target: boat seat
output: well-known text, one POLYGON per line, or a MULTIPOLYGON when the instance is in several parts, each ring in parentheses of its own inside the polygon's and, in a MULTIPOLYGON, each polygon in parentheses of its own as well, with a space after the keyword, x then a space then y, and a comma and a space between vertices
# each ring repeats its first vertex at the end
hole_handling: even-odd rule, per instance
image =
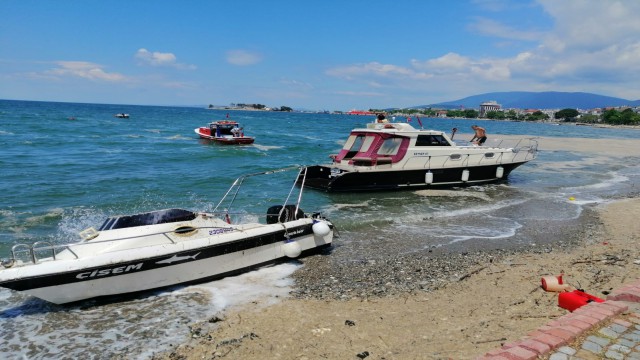
POLYGON ((353 165, 356 166, 373 166, 385 164, 391 164, 393 160, 389 157, 353 157, 351 160, 353 165))

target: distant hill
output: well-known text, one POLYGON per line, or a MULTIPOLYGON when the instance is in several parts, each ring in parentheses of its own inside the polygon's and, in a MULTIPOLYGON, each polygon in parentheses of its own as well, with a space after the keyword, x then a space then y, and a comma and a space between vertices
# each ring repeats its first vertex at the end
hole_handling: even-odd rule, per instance
POLYGON ((467 108, 478 108, 481 103, 489 101, 496 101, 504 108, 537 109, 561 109, 565 108, 586 109, 607 107, 628 106, 640 106, 640 99, 635 101, 590 93, 578 92, 515 92, 495 92, 476 95, 457 100, 435 104, 428 105, 416 106, 413 108, 421 108, 430 107, 434 108, 457 109, 462 107, 467 108))

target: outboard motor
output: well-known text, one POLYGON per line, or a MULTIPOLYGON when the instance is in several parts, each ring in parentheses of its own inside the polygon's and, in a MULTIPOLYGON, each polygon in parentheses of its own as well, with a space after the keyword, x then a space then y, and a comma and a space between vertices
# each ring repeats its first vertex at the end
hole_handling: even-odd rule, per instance
POLYGON ((296 205, 285 205, 283 210, 283 205, 276 205, 269 208, 268 207, 266 220, 267 224, 271 224, 282 223, 299 219, 304 217, 304 212, 299 208, 297 213, 295 213, 296 205))

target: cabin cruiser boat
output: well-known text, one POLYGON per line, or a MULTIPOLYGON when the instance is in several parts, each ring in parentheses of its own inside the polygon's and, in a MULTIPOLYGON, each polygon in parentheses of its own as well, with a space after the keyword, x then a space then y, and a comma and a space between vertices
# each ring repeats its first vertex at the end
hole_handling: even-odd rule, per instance
POLYGON ((221 120, 212 122, 206 127, 201 127, 194 129, 195 133, 199 135, 200 138, 210 140, 220 144, 231 145, 251 144, 255 141, 254 137, 245 136, 242 128, 237 121, 229 120, 221 120))
MULTIPOLYGON (((304 173, 307 187, 332 192, 417 189, 474 185, 499 181, 505 179, 517 167, 537 157, 537 141, 533 138, 521 139, 512 146, 501 143, 489 146, 465 145, 458 145, 443 131, 417 129, 406 123, 369 123, 366 128, 354 129, 338 154, 330 155, 333 163, 321 165, 309 166, 304 173)), ((304 177, 301 171, 300 180, 304 177)))
POLYGON ((299 207, 302 191, 300 186, 296 204, 288 204, 296 187, 294 183, 283 205, 270 206, 262 221, 235 223, 234 218, 242 215, 230 211, 244 180, 249 177, 301 168, 297 167, 241 176, 235 181, 211 213, 197 212, 181 209, 168 209, 132 215, 109 217, 98 229, 90 228, 80 233, 82 241, 60 245, 41 241, 31 245, 17 244, 12 247, 10 258, 2 261, 0 268, 0 286, 25 293, 59 305, 92 298, 108 297, 181 284, 213 280, 260 267, 288 258, 297 258, 330 246, 333 238, 333 224, 318 213, 307 215, 299 207))

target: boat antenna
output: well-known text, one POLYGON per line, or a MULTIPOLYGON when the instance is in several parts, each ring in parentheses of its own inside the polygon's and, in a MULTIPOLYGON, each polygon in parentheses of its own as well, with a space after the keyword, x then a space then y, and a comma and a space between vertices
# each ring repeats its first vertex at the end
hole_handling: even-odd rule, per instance
POLYGON ((453 129, 452 127, 451 139, 452 141, 453 139, 455 134, 458 130, 457 126, 456 128, 455 126, 453 129))

